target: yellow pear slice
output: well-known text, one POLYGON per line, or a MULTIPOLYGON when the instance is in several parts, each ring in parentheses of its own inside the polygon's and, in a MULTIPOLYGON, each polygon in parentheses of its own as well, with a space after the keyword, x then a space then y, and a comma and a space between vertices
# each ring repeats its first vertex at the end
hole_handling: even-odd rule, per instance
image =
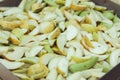
POLYGON ((66 39, 66 35, 67 34, 63 33, 59 35, 57 39, 57 46, 59 50, 60 50, 62 55, 66 55, 65 51, 64 53, 64 48, 67 40, 66 39))
POLYGON ((17 60, 23 57, 24 54, 26 50, 25 51, 25 47, 15 47, 13 52, 9 52, 6 54, 4 54, 5 57, 10 60, 17 60))
POLYGON ((39 58, 39 62, 45 64, 43 65, 47 65, 50 61, 52 59, 58 56, 54 54, 45 54, 39 58))
POLYGON ((20 43, 20 39, 19 41, 18 39, 15 35, 11 34, 10 36, 10 40, 13 44, 18 45, 20 43))
POLYGON ((39 25, 39 29, 41 33, 49 33, 53 31, 55 27, 53 22, 43 22, 39 25))
POLYGON ((52 69, 48 74, 46 78, 46 80, 56 80, 58 74, 56 70, 57 69, 52 69))
POLYGON ((89 57, 81 57, 81 58, 74 56, 72 56, 71 59, 77 63, 79 63, 84 62, 90 59, 90 55, 89 57))
POLYGON ((22 62, 11 62, 4 59, 0 59, 0 63, 1 63, 8 69, 15 69, 19 68, 25 64, 22 62))
POLYGON ((71 25, 70 24, 67 28, 66 33, 66 39, 69 41, 73 39, 77 36, 78 32, 78 30, 75 26, 71 25))
POLYGON ((71 6, 71 9, 75 10, 80 11, 87 9, 87 6, 85 5, 81 5, 71 4, 70 8, 71 6))
POLYGON ((15 21, 10 21, 0 20, 0 25, 5 29, 11 30, 20 26, 21 22, 17 20, 15 21))
POLYGON ((58 27, 48 35, 49 40, 50 39, 54 39, 58 37, 60 33, 61 33, 59 28, 58 27))
POLYGON ((89 51, 95 54, 103 54, 108 50, 108 46, 107 45, 95 42, 92 42, 92 45, 95 47, 93 48, 88 49, 91 50, 89 51))
POLYGON ((68 60, 64 57, 62 58, 61 58, 59 62, 57 67, 58 73, 59 73, 65 77, 67 76, 68 72, 68 60), (64 65, 64 69, 63 67, 64 65))

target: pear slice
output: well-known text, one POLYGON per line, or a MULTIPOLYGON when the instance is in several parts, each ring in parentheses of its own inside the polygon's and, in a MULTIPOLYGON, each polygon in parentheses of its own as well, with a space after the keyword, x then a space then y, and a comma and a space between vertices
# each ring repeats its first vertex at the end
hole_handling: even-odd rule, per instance
POLYGON ((69 60, 71 60, 71 58, 74 54, 75 53, 75 49, 73 47, 69 47, 67 51, 67 56, 65 57, 69 60))
POLYGON ((38 57, 24 57, 26 58, 22 58, 16 61, 28 63, 30 64, 33 64, 38 63, 38 59, 39 61, 38 57))
POLYGON ((15 73, 13 74, 23 80, 30 80, 30 79, 27 75, 18 73, 15 73))
POLYGON ((81 5, 71 4, 71 7, 70 5, 71 9, 79 11, 82 11, 88 8, 87 7, 86 5, 81 5))
POLYGON ((59 62, 63 57, 64 56, 59 56, 54 58, 49 62, 48 67, 50 71, 53 69, 57 69, 58 64, 59 62))
POLYGON ((58 27, 48 35, 49 40, 50 39, 54 39, 57 38, 60 34, 61 33, 59 28, 58 27))
POLYGON ((20 44, 20 40, 18 40, 18 38, 13 34, 10 35, 10 40, 13 44, 17 45, 20 44))
POLYGON ((9 47, 1 46, 0 47, 0 55, 3 55, 7 53, 9 49, 9 47))
POLYGON ((56 80, 58 74, 56 70, 57 69, 52 69, 48 74, 46 78, 46 80, 56 80))
POLYGON ((26 44, 31 42, 32 41, 37 41, 37 38, 35 36, 31 35, 23 35, 25 36, 21 36, 20 40, 20 44, 18 45, 22 45, 22 46, 26 44))
POLYGON ((39 62, 45 64, 43 65, 47 65, 50 61, 52 59, 58 56, 54 54, 45 54, 39 58, 39 62))
POLYGON ((46 33, 44 34, 49 33, 53 31, 55 27, 53 22, 43 22, 39 25, 39 29, 41 33, 46 33))
POLYGON ((65 79, 62 75, 58 75, 56 80, 65 80, 65 79))
POLYGON ((92 42, 92 46, 93 44, 94 48, 89 48, 89 51, 95 54, 103 54, 108 50, 108 46, 107 45, 96 42, 92 42))
POLYGON ((43 48, 43 46, 35 46, 33 47, 32 47, 30 51, 25 53, 25 56, 28 57, 35 57, 43 48))
POLYGON ((75 26, 71 25, 70 24, 67 28, 66 33, 66 39, 69 41, 73 39, 77 36, 78 32, 78 30, 75 26))
POLYGON ((22 62, 11 62, 4 59, 0 59, 0 63, 1 63, 8 69, 15 69, 19 68, 25 64, 22 62))
POLYGON ((79 63, 87 61, 90 59, 90 56, 88 57, 89 56, 85 57, 81 57, 81 58, 74 56, 72 56, 71 59, 77 63, 79 63))
POLYGON ((39 21, 40 20, 40 16, 38 14, 34 13, 31 11, 29 11, 28 14, 30 18, 34 19, 39 21))
POLYGON ((59 35, 57 39, 57 46, 60 51, 62 55, 66 55, 65 51, 64 50, 65 45, 67 40, 66 39, 66 35, 67 34, 63 33, 59 35))
POLYGON ((9 52, 6 54, 4 54, 5 57, 10 60, 17 60, 23 57, 24 54, 26 50, 25 47, 15 47, 13 52, 9 52))
POLYGON ((82 78, 81 73, 82 72, 78 72, 74 73, 69 76, 68 76, 66 80, 81 80, 81 76, 82 78))
POLYGON ((8 16, 18 13, 22 13, 23 12, 22 9, 15 7, 12 8, 7 10, 3 13, 4 16, 8 16))
POLYGON ((61 58, 59 62, 57 67, 58 73, 59 73, 65 77, 67 76, 68 72, 68 60, 64 57, 62 58, 61 58), (63 67, 64 65, 64 69, 63 67))
POLYGON ((116 66, 119 62, 119 58, 120 54, 118 53, 120 53, 120 49, 117 49, 113 51, 112 52, 110 56, 110 60, 109 58, 110 62, 110 63, 112 67, 116 66))

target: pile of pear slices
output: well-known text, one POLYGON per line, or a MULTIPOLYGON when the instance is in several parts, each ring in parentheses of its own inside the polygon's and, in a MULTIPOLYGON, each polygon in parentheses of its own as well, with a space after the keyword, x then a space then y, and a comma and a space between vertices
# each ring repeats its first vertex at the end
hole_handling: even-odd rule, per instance
POLYGON ((15 75, 21 79, 19 80, 97 80, 100 78, 112 68, 120 62, 120 57, 119 59, 120 53, 120 19, 111 11, 106 10, 106 7, 99 6, 94 4, 93 2, 89 2, 85 0, 23 0, 18 7, 14 7, 8 8, 9 7, 0 8, 0 62, 6 67, 15 75))

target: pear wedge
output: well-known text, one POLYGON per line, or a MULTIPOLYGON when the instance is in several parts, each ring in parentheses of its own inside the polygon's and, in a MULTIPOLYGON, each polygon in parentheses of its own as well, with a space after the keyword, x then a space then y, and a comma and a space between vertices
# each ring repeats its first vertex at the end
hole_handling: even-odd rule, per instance
POLYGON ((9 60, 17 60, 23 57, 24 54, 26 50, 25 47, 14 47, 13 49, 15 50, 12 52, 8 52, 7 54, 3 54, 5 55, 3 56, 9 60))
POLYGON ((33 47, 32 47, 30 51, 25 53, 25 56, 28 57, 35 57, 43 48, 43 46, 35 46, 33 47))
POLYGON ((94 48, 89 48, 89 51, 95 54, 103 54, 108 50, 108 46, 107 45, 96 42, 92 42, 92 46, 93 44, 94 48))
POLYGON ((53 69, 57 69, 58 64, 59 62, 63 57, 64 56, 59 56, 54 58, 49 62, 48 67, 50 71, 53 69))
POLYGON ((45 64, 43 65, 47 65, 51 60, 52 59, 58 56, 54 54, 45 54, 39 58, 39 62, 45 64))
POLYGON ((15 69, 19 68, 25 64, 22 62, 11 62, 4 59, 0 59, 0 63, 1 63, 8 69, 15 69))
POLYGON ((81 5, 71 4, 71 7, 70 5, 71 9, 79 11, 82 11, 88 8, 87 7, 86 5, 81 5))
POLYGON ((43 22, 39 25, 39 29, 41 33, 46 33, 44 34, 49 33, 53 31, 55 27, 53 22, 43 22))
POLYGON ((60 51, 62 55, 66 55, 65 51, 64 50, 65 45, 67 40, 66 39, 66 35, 67 34, 63 33, 59 35, 57 39, 57 46, 60 51))
POLYGON ((48 74, 46 78, 46 80, 56 80, 58 74, 56 70, 57 69, 52 69, 48 74))
POLYGON ((57 67, 58 73, 59 73, 65 77, 67 76, 68 72, 68 64, 69 66, 68 60, 64 57, 62 58, 61 58, 59 62, 57 67), (63 67, 64 65, 64 69, 63 67))
POLYGON ((67 28, 66 33, 66 39, 69 41, 73 39, 77 36, 78 32, 78 30, 75 26, 71 25, 70 24, 67 28))

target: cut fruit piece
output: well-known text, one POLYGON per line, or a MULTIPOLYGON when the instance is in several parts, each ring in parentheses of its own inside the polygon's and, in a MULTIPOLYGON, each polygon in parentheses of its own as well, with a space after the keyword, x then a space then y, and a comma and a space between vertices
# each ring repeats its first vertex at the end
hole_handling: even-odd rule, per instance
POLYGON ((97 32, 98 30, 96 26, 89 24, 81 24, 81 28, 82 28, 86 31, 92 33, 93 32, 97 32))
POLYGON ((71 4, 71 7, 70 5, 71 9, 79 11, 82 11, 88 8, 87 7, 86 5, 81 5, 71 4))
POLYGON ((77 72, 67 77, 67 80, 81 80, 81 76, 82 78, 81 73, 82 72, 77 72))
POLYGON ((35 46, 33 47, 32 47, 30 51, 25 53, 25 56, 28 57, 35 57, 43 48, 43 46, 35 46))
POLYGON ((12 60, 17 60, 23 57, 24 54, 27 49, 26 47, 17 47, 13 48, 15 50, 12 52, 8 52, 8 53, 4 55, 7 59, 12 60))
POLYGON ((66 39, 69 41, 73 39, 77 36, 78 32, 78 30, 75 26, 71 25, 70 24, 67 28, 66 33, 66 39))
POLYGON ((39 58, 39 62, 45 64, 43 65, 48 65, 48 64, 50 61, 52 59, 58 56, 54 54, 45 54, 39 58))
POLYGON ((15 35, 11 34, 10 37, 10 42, 11 40, 12 44, 19 45, 20 41, 19 39, 18 41, 18 39, 15 35))
POLYGON ((58 64, 59 62, 63 57, 64 56, 59 56, 54 58, 49 62, 48 67, 50 71, 53 69, 57 69, 58 64))
POLYGON ((74 55, 75 51, 76 50, 72 47, 69 47, 67 51, 67 55, 66 58, 70 61, 72 56, 74 55))
POLYGON ((119 49, 112 51, 112 52, 110 56, 110 60, 109 58, 110 61, 110 65, 113 67, 116 66, 119 62, 120 50, 120 49, 119 49))
POLYGON ((53 22, 43 22, 39 25, 39 29, 41 33, 46 33, 44 34, 52 32, 55 27, 53 22))
POLYGON ((30 18, 34 19, 39 21, 40 20, 40 16, 38 14, 34 13, 31 11, 29 11, 28 14, 30 18))
POLYGON ((58 73, 59 73, 65 77, 67 76, 68 72, 68 60, 64 57, 62 58, 61 58, 59 62, 57 67, 58 73), (63 67, 64 65, 64 69, 63 67))
POLYGON ((89 47, 94 48, 94 47, 91 42, 87 36, 85 36, 83 37, 85 44, 89 47))
POLYGON ((77 63, 85 62, 86 61, 90 59, 90 57, 81 57, 81 58, 74 56, 72 56, 71 59, 72 60, 76 62, 77 63))
POLYGON ((66 55, 66 54, 64 50, 65 45, 67 40, 66 39, 66 35, 67 34, 63 33, 59 35, 57 39, 57 46, 59 50, 60 50, 62 55, 66 55))
POLYGON ((39 63, 29 66, 27 73, 28 76, 34 80, 36 79, 40 79, 46 77, 48 75, 48 71, 49 71, 47 67, 43 64, 39 63))
POLYGON ((22 58, 16 61, 28 63, 30 64, 33 64, 38 63, 38 57, 24 57, 26 58, 22 58))
POLYGON ((89 48, 90 51, 95 54, 103 54, 108 50, 108 46, 107 45, 95 42, 92 42, 92 46, 93 44, 94 48, 89 48))
POLYGON ((27 75, 18 73, 15 73, 13 74, 23 80, 30 80, 30 79, 27 75))
POLYGON ((60 34, 61 33, 59 28, 58 27, 48 35, 49 40, 50 39, 54 39, 57 38, 60 34))
POLYGON ((0 46, 0 55, 3 55, 7 53, 9 49, 9 47, 0 46))
POLYGON ((1 63, 8 69, 15 69, 19 68, 25 64, 22 62, 11 62, 4 59, 0 59, 0 63, 1 63))
POLYGON ((57 69, 52 69, 48 74, 46 78, 46 80, 56 80, 58 74, 56 70, 57 69))
POLYGON ((62 75, 58 75, 56 80, 66 80, 62 75))
POLYGON ((18 45, 24 45, 33 41, 37 41, 37 38, 35 36, 29 35, 25 35, 21 37, 20 40, 20 44, 18 45))

